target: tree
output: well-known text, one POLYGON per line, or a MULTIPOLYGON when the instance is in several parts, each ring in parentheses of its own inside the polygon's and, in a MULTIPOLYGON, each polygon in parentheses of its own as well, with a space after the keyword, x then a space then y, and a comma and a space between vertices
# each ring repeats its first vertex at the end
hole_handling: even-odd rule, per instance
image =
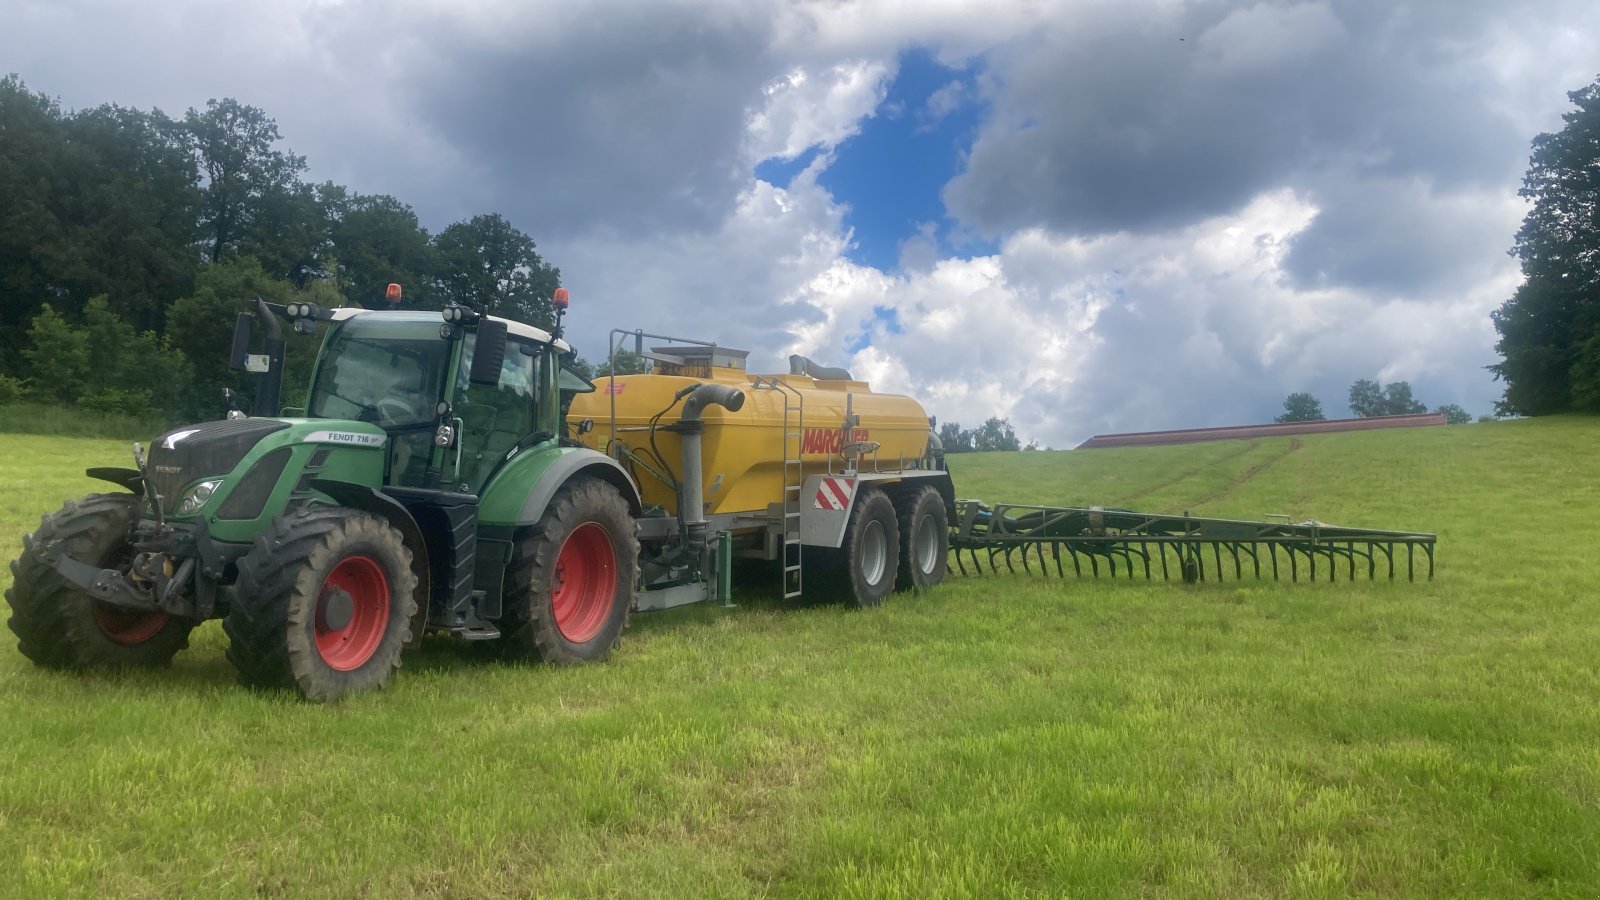
POLYGON ((386 284, 393 282, 403 285, 404 306, 412 308, 436 308, 442 305, 435 288, 436 254, 429 235, 410 206, 389 195, 344 195, 344 189, 328 183, 317 190, 335 218, 332 235, 338 278, 345 295, 358 304, 372 303, 383 297, 386 284))
POLYGON ((1447 425, 1466 424, 1472 422, 1472 416, 1461 406, 1454 404, 1445 404, 1436 408, 1433 412, 1445 414, 1447 425))
POLYGON ((205 113, 189 108, 184 120, 198 165, 205 179, 200 221, 209 260, 216 263, 251 237, 257 244, 270 240, 274 217, 263 210, 283 202, 297 190, 299 176, 306 168, 304 157, 274 149, 281 138, 276 123, 260 109, 226 98, 208 100, 205 113))
POLYGON ((1324 421, 1325 417, 1319 400, 1309 393, 1301 392, 1288 394, 1284 402, 1285 412, 1273 420, 1278 423, 1317 421, 1324 421))
POLYGON ((1426 405, 1413 398, 1411 386, 1405 380, 1385 385, 1384 393, 1383 415, 1405 415, 1426 413, 1427 409, 1426 405))
MULTIPOLYGON (((227 387, 248 392, 249 380, 229 369, 227 355, 237 314, 253 310, 253 300, 258 296, 269 302, 284 303, 297 298, 292 283, 269 276, 253 257, 240 257, 207 266, 198 276, 194 294, 174 301, 168 313, 168 331, 175 346, 193 362, 195 370, 195 390, 184 406, 187 414, 215 413, 219 407, 220 388, 227 387)), ((290 338, 286 343, 286 372, 293 369, 305 342, 290 338)), ((293 395, 286 382, 283 402, 290 403, 293 395)))
POLYGON ((620 347, 612 357, 601 361, 593 365, 594 377, 605 377, 613 375, 627 375, 644 373, 648 367, 647 360, 634 352, 620 347))
POLYGON ((1516 236, 1512 251, 1520 260, 1524 281, 1492 317, 1500 338, 1495 347, 1504 359, 1488 368, 1506 385, 1503 398, 1496 404, 1497 414, 1538 415, 1578 408, 1600 409, 1600 396, 1586 388, 1575 394, 1575 384, 1600 368, 1600 345, 1593 341, 1600 333, 1600 84, 1600 80, 1567 95, 1577 109, 1565 113, 1563 130, 1536 136, 1520 195, 1533 203, 1516 236))
POLYGON ((961 428, 958 422, 945 422, 940 425, 938 434, 945 454, 968 452, 973 451, 973 432, 961 428))
POLYGON ((1427 412, 1426 406, 1413 397, 1411 386, 1405 380, 1384 385, 1374 380, 1361 379, 1353 383, 1349 390, 1349 405, 1352 412, 1359 417, 1417 414, 1427 412))
POLYGON ((1360 379, 1351 385, 1348 397, 1350 411, 1358 417, 1368 417, 1384 415, 1384 399, 1382 386, 1375 380, 1360 379))
POLYGON ((1021 449, 1021 444, 1007 418, 990 417, 973 434, 972 445, 974 450, 979 452, 1006 451, 1017 451, 1021 449))
POLYGON ((558 270, 546 264, 536 252, 534 241, 499 214, 487 214, 450 225, 440 232, 434 243, 438 255, 437 284, 445 299, 545 328, 553 326, 555 316, 549 300, 560 283, 558 270))
POLYGON ((87 334, 75 328, 47 302, 32 322, 29 334, 31 346, 21 352, 30 364, 31 392, 35 397, 63 405, 70 405, 83 393, 93 367, 87 334))

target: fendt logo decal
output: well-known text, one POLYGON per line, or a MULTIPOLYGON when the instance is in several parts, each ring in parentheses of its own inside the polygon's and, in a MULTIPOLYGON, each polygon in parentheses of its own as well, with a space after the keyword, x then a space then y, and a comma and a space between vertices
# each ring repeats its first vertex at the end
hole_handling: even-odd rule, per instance
POLYGON ((849 508, 855 485, 855 481, 845 478, 825 477, 821 479, 819 489, 814 500, 814 508, 821 510, 843 511, 849 508))
MULTIPOLYGON (((806 428, 802 440, 802 453, 838 453, 842 445, 842 429, 814 428, 806 428)), ((852 431, 850 439, 853 442, 869 441, 869 429, 857 428, 852 431)))
POLYGON ((304 438, 304 442, 317 443, 329 443, 373 447, 382 446, 386 440, 386 435, 374 435, 356 432, 317 431, 309 434, 304 438))

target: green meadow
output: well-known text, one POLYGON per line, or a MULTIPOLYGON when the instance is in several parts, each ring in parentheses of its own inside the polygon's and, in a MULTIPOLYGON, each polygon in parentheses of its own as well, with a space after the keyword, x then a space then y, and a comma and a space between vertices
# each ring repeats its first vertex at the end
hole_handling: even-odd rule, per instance
MULTIPOLYGON (((206 624, 169 671, 118 675, 44 672, 21 658, 8 631, 0 638, 0 896, 400 897, 587 896, 747 897, 1598 897, 1600 885, 1600 419, 1572 417, 1157 448, 953 456, 958 495, 1011 502, 1107 506, 1252 518, 1270 514, 1440 534, 1434 581, 1198 584, 992 576, 964 578, 857 613, 818 597, 785 605, 767 571, 744 571, 733 610, 698 607, 639 617, 609 664, 573 669, 485 664, 447 640, 429 640, 384 691, 326 707, 235 686, 218 625, 206 624)), ((11 433, 0 437, 0 550, 13 559, 41 515, 98 486, 81 474, 86 465, 127 465, 127 441, 11 433)))

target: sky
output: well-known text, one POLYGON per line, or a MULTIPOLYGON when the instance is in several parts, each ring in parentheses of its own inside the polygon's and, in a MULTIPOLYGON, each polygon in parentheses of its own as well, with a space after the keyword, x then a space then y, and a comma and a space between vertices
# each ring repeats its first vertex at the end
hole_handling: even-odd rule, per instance
POLYGON ((1521 279, 1509 246, 1527 207, 1517 195, 1534 135, 1560 129, 1568 93, 1600 77, 1600 5, 1588 0, 1287 0, 988 0, 617 0, 283 0, 279 2, 7 0, 0 4, 0 68, 75 109, 111 102, 176 114, 224 96, 264 108, 315 178, 401 198, 434 230, 481 212, 500 212, 533 237, 573 294, 568 336, 586 358, 602 358, 611 328, 693 337, 750 350, 752 367, 781 372, 794 352, 921 401, 931 415, 971 427, 998 415, 1039 446, 1068 447, 1096 433, 1268 422, 1290 392, 1309 391, 1337 418, 1355 379, 1407 380, 1420 400, 1488 414, 1501 389, 1483 368, 1497 360, 1491 315, 1521 279))

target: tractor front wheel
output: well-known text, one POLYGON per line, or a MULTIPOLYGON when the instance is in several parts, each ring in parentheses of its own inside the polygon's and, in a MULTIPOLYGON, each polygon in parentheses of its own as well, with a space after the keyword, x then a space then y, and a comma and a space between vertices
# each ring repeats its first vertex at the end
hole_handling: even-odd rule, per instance
POLYGON ((348 694, 380 689, 399 666, 401 651, 409 636, 409 625, 416 608, 416 578, 411 569, 411 555, 398 531, 376 516, 345 509, 323 509, 278 518, 238 563, 239 573, 224 627, 231 641, 227 654, 238 670, 242 684, 269 688, 294 687, 309 701, 332 701, 348 694))
POLYGON ((154 668, 168 666, 175 654, 186 647, 194 622, 159 611, 128 610, 95 599, 88 592, 62 578, 43 558, 43 548, 58 541, 67 557, 101 568, 126 569, 134 554, 127 536, 140 499, 133 494, 96 494, 68 503, 63 509, 44 518, 38 530, 25 539, 25 553, 10 565, 14 583, 4 594, 13 612, 7 623, 19 639, 19 650, 36 664, 49 668, 154 668))
POLYGON ((619 642, 633 608, 639 549, 627 503, 615 487, 597 479, 578 477, 561 489, 536 527, 518 545, 508 570, 505 616, 499 622, 502 648, 514 657, 535 658, 550 663, 568 665, 603 660, 619 642))

